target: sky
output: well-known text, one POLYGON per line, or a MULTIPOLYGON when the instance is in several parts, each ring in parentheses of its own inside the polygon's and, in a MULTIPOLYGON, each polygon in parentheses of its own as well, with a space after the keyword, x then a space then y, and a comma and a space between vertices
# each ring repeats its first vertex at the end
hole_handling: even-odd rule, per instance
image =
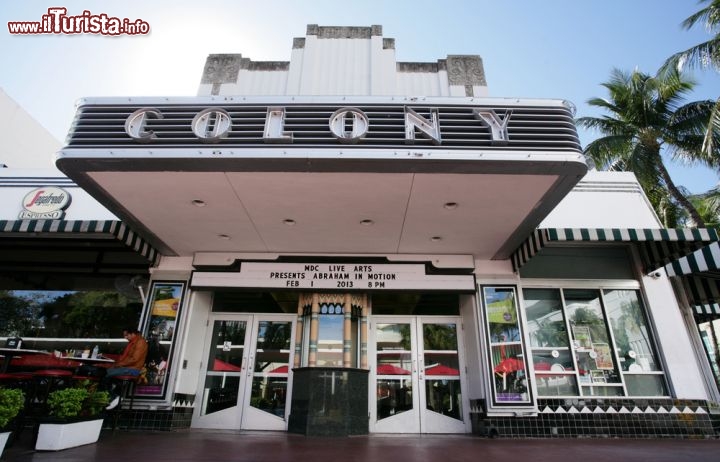
MULTIPOLYGON (((559 98, 571 101, 577 108, 577 116, 599 116, 603 114, 585 103, 590 98, 608 96, 600 83, 607 80, 613 68, 653 74, 669 55, 711 38, 702 27, 686 32, 679 23, 703 6, 694 0, 455 0, 436 1, 380 0, 251 0, 126 0, 119 2, 92 0, 32 0, 18 1, 0 0, 0 87, 58 139, 63 142, 74 117, 76 100, 85 97, 122 96, 196 96, 206 56, 218 53, 238 53, 255 61, 289 61, 293 38, 305 36, 308 23, 323 26, 359 26, 382 25, 384 38, 395 38, 396 60, 408 62, 435 62, 451 54, 481 55, 491 97, 559 98), (151 27, 148 35, 105 36, 97 34, 10 35, 7 25, 8 21, 39 21, 50 7, 66 7, 69 15, 81 15, 83 11, 145 22, 151 27)), ((718 173, 701 166, 688 166, 670 160, 670 172, 676 183, 697 194, 718 185, 718 173)), ((719 98, 720 94, 720 72, 709 70, 692 73, 698 85, 687 101, 719 98)), ((583 148, 600 134, 580 129, 580 138, 583 148)))

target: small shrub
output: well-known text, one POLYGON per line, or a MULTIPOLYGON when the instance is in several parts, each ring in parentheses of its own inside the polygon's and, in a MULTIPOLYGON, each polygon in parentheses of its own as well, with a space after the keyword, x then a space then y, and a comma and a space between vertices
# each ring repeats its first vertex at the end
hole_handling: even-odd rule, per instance
POLYGON ((99 415, 107 405, 109 401, 109 393, 105 391, 96 391, 95 387, 88 388, 69 388, 55 391, 49 394, 47 402, 50 416, 60 419, 89 418, 95 417, 99 415))
POLYGON ((18 389, 0 389, 0 430, 6 427, 10 421, 15 418, 24 406, 24 395, 22 391, 18 389))
POLYGON ((84 402, 88 395, 87 390, 80 388, 68 388, 54 391, 48 396, 47 403, 49 410, 51 416, 63 419, 71 418, 79 416, 84 402))

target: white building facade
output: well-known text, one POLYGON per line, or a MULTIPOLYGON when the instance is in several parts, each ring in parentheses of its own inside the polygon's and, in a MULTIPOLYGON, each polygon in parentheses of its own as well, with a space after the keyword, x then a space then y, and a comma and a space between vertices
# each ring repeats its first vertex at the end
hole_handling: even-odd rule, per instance
POLYGON ((141 390, 134 413, 164 413, 176 426, 285 431, 321 435, 378 433, 499 433, 505 436, 571 436, 712 435, 717 388, 682 284, 667 277, 664 266, 719 239, 709 230, 663 230, 632 173, 588 172, 574 126, 572 105, 563 101, 489 97, 480 57, 450 55, 433 63, 397 63, 394 40, 382 37, 382 27, 309 27, 306 37, 295 39, 289 62, 253 61, 240 55, 209 55, 197 97, 97 99, 82 100, 66 146, 59 152, 56 165, 162 255, 151 269, 150 297, 144 309, 143 326, 167 344, 162 385, 141 390))

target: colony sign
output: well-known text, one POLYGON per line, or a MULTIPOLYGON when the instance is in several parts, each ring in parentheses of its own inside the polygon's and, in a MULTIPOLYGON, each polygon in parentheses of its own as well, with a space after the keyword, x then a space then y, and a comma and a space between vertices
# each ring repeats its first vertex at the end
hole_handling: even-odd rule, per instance
POLYGON ((55 187, 42 187, 29 192, 25 196, 22 202, 22 206, 24 210, 20 212, 19 219, 62 219, 64 216, 64 211, 70 204, 71 200, 71 196, 68 192, 61 188, 55 187))
POLYGON ((346 263, 269 263, 243 262, 239 272, 195 272, 192 281, 193 287, 225 287, 276 288, 322 290, 362 291, 375 290, 443 290, 470 291, 474 290, 474 277, 470 275, 447 275, 427 274, 423 264, 368 264, 346 263))
MULTIPOLYGON (((352 107, 344 107, 337 110, 329 117, 328 127, 333 137, 343 144, 357 144, 371 131, 370 119, 362 110, 352 107)), ((217 143, 229 135, 233 127, 233 120, 229 112, 221 108, 206 108, 196 113, 190 124, 191 132, 203 143, 217 143)), ((419 114, 410 107, 404 106, 404 120, 405 142, 412 145, 417 132, 427 138, 435 145, 443 144, 437 109, 431 107, 429 119, 419 114)), ((162 137, 148 126, 151 119, 161 120, 165 118, 163 112, 157 108, 145 107, 135 111, 126 118, 124 126, 125 133, 138 143, 150 143, 162 137)), ((284 144, 292 144, 294 139, 293 134, 285 129, 286 107, 267 107, 262 138, 265 143, 284 144)), ((512 111, 507 109, 502 118, 493 109, 479 108, 472 108, 473 116, 489 128, 491 144, 503 145, 509 142, 508 127, 512 111)))

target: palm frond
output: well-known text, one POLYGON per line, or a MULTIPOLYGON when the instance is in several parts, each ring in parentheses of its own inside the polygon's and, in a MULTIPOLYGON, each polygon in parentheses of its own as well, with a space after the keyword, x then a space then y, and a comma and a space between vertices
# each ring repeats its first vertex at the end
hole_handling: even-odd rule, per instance
MULTIPOLYGON (((697 24, 700 23, 704 23, 704 26, 707 30, 712 31, 720 26, 720 0, 712 0, 708 6, 698 11, 687 18, 680 24, 684 29, 689 30, 697 24)), ((699 3, 704 3, 708 0, 703 0, 699 3)))
POLYGON ((701 150, 703 155, 713 158, 720 158, 720 99, 719 97, 713 106, 710 113, 701 150))
POLYGON ((597 139, 588 144, 584 151, 585 156, 591 158, 598 168, 603 169, 620 159, 626 160, 632 148, 632 140, 625 136, 606 136, 597 139))
MULTIPOLYGON (((663 134, 664 141, 673 148, 672 153, 675 158, 690 163, 699 162, 712 168, 720 167, 720 154, 716 148, 717 144, 712 138, 713 133, 712 124, 713 110, 717 105, 715 101, 708 100, 688 103, 673 113, 663 134), (706 140, 710 137, 710 144, 705 146, 706 140)), ((717 139, 717 130, 714 135, 717 139)), ((718 114, 720 122, 720 111, 718 114)))
POLYGON ((720 70, 720 37, 716 37, 670 56, 660 68, 659 75, 674 71, 682 72, 688 69, 704 69, 712 67, 720 70))

